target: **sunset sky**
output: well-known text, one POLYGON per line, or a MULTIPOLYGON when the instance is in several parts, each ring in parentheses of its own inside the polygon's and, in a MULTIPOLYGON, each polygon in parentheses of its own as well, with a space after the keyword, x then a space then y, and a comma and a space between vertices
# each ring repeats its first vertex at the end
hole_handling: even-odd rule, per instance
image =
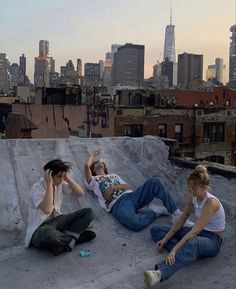
POLYGON ((136 0, 37 0, 0 0, 0 53, 6 53, 11 63, 19 61, 19 57, 23 52, 27 58, 27 73, 33 81, 34 63, 34 57, 38 56, 38 43, 41 39, 49 41, 50 56, 53 56, 56 61, 56 69, 59 73, 59 67, 65 64, 70 58, 76 65, 76 59, 81 58, 83 63, 88 62, 97 62, 105 57, 105 53, 110 51, 111 45, 117 43, 121 44, 132 43, 145 45, 145 78, 150 77, 152 73, 152 66, 158 60, 162 61, 163 55, 165 26, 170 22, 170 5, 172 1, 173 11, 173 24, 175 25, 176 49, 177 54, 185 52, 204 55, 204 78, 206 66, 213 63, 216 57, 223 58, 226 65, 226 77, 228 81, 228 66, 230 35, 230 26, 235 24, 235 0, 136 0))

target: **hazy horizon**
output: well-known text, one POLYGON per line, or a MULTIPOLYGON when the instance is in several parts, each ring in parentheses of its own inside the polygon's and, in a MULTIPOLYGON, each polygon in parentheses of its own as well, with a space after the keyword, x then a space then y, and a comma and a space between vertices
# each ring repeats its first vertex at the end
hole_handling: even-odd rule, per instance
POLYGON ((224 1, 220 0, 145 0, 89 0, 85 1, 79 0, 52 0, 48 1, 42 0, 38 2, 30 0, 16 0, 7 2, 0 0, 1 38, 0 53, 6 53, 10 63, 19 63, 19 57, 23 52, 27 59, 27 74, 33 81, 34 65, 34 58, 38 56, 38 44, 41 39, 49 41, 49 52, 56 62, 56 71, 60 72, 60 66, 64 65, 71 59, 76 67, 76 59, 81 57, 84 68, 84 63, 104 60, 106 52, 110 51, 111 45, 117 43, 121 44, 130 43, 145 45, 145 78, 152 76, 152 67, 157 60, 162 61, 163 57, 165 27, 170 23, 170 5, 172 1, 173 13, 173 24, 175 25, 176 55, 185 52, 199 54, 203 54, 204 62, 203 76, 205 80, 205 72, 207 65, 212 65, 217 57, 223 58, 226 69, 226 78, 228 82, 228 68, 230 37, 230 26, 235 25, 235 0, 224 1))

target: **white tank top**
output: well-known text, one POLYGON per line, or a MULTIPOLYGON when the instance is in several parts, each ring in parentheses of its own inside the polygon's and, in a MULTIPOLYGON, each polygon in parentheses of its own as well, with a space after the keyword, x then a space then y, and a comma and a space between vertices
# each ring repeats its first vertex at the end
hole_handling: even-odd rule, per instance
POLYGON ((193 197, 192 202, 195 208, 195 215, 198 219, 201 214, 203 208, 208 198, 213 198, 219 201, 220 205, 220 207, 218 211, 214 212, 212 216, 209 220, 207 224, 204 228, 204 229, 212 232, 216 232, 223 231, 225 228, 225 214, 224 209, 222 205, 218 199, 214 196, 208 192, 207 192, 202 202, 199 204, 197 200, 197 197, 193 197))

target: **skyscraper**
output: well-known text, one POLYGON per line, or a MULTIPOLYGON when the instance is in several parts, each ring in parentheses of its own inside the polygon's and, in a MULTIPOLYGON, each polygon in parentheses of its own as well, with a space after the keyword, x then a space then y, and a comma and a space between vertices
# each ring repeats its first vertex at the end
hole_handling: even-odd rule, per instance
POLYGON ((175 25, 172 24, 172 8, 171 6, 170 15, 170 24, 166 26, 165 33, 164 52, 163 58, 163 62, 168 62, 173 63, 172 68, 172 75, 171 86, 177 84, 177 65, 176 61, 175 42, 175 25))
POLYGON ((139 87, 143 85, 144 73, 144 55, 145 45, 139 45, 127 43, 117 49, 119 50, 114 54, 114 63, 112 72, 113 76, 113 85, 124 85, 136 87, 139 87))
POLYGON ((178 85, 182 88, 193 89, 197 88, 202 81, 203 79, 203 55, 190 54, 185 52, 186 53, 180 54, 178 56, 178 85))
POLYGON ((9 64, 8 58, 7 58, 5 53, 0 53, 0 93, 7 94, 10 92, 11 84, 10 74, 9 72, 10 66, 10 62, 9 64))
POLYGON ((45 40, 40 40, 39 43, 39 55, 44 55, 42 56, 48 57, 49 53, 49 41, 45 40))
POLYGON ((20 79, 21 83, 25 84, 26 82, 26 58, 24 54, 23 53, 21 57, 20 55, 19 61, 20 67, 20 79))
POLYGON ((49 87, 50 85, 50 79, 49 75, 50 71, 50 66, 49 47, 49 41, 44 40, 40 40, 39 43, 39 56, 37 57, 35 57, 35 66, 34 81, 35 87, 49 87))
POLYGON ((170 24, 166 26, 165 33, 164 53, 163 60, 164 61, 168 58, 170 62, 176 63, 175 43, 175 25, 172 24, 172 9, 171 7, 170 16, 170 24))
POLYGON ((232 25, 234 26, 231 26, 230 31, 232 32, 232 36, 230 37, 231 41, 230 43, 229 58, 229 87, 235 89, 236 89, 236 25, 232 25))

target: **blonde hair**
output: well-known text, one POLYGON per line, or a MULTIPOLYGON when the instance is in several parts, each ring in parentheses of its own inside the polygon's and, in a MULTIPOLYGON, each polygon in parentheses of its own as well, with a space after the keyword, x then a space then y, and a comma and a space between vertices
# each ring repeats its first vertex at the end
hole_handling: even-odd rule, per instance
POLYGON ((198 186, 205 187, 208 191, 209 189, 210 177, 208 173, 208 171, 206 167, 202 165, 198 165, 191 173, 188 177, 187 180, 187 184, 190 185, 190 183, 194 186, 198 186))

